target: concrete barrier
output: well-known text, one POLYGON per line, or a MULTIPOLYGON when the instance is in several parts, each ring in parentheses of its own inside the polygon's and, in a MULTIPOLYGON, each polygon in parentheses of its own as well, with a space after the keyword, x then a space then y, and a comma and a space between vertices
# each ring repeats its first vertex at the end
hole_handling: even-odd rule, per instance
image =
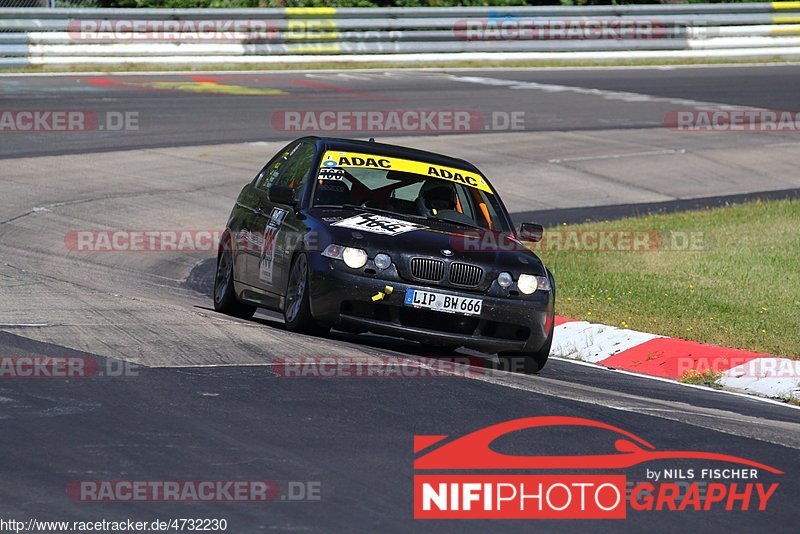
POLYGON ((758 3, 560 7, 346 8, 187 9, 70 9, 24 8, 0 9, 0 66, 17 67, 26 65, 156 63, 222 64, 226 63, 387 62, 517 59, 601 60, 612 59, 728 57, 800 57, 800 2, 758 3))

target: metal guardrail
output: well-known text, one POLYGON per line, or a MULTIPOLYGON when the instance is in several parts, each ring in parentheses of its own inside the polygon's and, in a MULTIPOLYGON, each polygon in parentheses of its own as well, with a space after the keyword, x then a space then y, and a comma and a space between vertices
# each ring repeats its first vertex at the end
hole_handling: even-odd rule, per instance
POLYGON ((199 64, 331 61, 437 61, 467 59, 590 59, 656 57, 749 56, 800 56, 800 2, 695 4, 565 7, 557 6, 418 8, 275 8, 251 9, 134 9, 14 8, 0 9, 0 67, 38 64, 188 63, 199 64))

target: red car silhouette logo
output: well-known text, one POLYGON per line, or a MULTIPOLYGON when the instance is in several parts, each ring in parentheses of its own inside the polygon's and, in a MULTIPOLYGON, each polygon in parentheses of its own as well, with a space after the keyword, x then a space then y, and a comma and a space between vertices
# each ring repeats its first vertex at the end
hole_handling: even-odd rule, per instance
MULTIPOLYGON (((543 416, 517 419, 486 427, 450 441, 416 458, 413 465, 416 470, 471 470, 540 469, 544 470, 561 469, 621 469, 656 460, 675 459, 698 459, 733 463, 760 469, 776 474, 784 474, 780 470, 764 464, 736 456, 700 451, 660 451, 643 439, 615 426, 583 418, 555 416, 543 416), (616 453, 612 454, 556 456, 543 456, 535 455, 523 456, 502 454, 491 449, 491 443, 500 437, 516 431, 550 426, 592 427, 616 432, 620 437, 615 442, 616 453)), ((419 453, 447 439, 445 435, 423 435, 414 437, 414 453, 419 453)))

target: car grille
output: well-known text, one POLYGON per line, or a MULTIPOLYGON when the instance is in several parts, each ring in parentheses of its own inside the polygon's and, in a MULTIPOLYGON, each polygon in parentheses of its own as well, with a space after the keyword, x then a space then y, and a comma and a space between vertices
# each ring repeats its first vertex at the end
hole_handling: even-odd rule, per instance
POLYGON ((483 273, 483 269, 477 266, 463 263, 459 263, 455 262, 450 266, 449 275, 450 284, 462 286, 475 286, 480 283, 483 273))
POLYGON ((444 272, 444 262, 440 260, 424 258, 413 258, 411 261, 411 275, 418 279, 436 282, 442 279, 444 272))

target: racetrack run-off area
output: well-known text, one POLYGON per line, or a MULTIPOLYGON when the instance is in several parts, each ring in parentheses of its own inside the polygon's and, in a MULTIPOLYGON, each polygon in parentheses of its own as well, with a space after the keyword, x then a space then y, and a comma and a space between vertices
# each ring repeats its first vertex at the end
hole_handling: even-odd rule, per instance
MULTIPOLYGON (((461 111, 479 119, 459 131, 329 131, 328 135, 376 139, 467 159, 487 174, 515 220, 556 224, 620 218, 648 210, 724 204, 728 198, 795 198, 800 187, 796 163, 800 139, 793 129, 683 131, 668 119, 680 111, 797 110, 798 67, 791 65, 729 67, 439 71, 346 71, 30 76, 0 76, 0 109, 18 112, 77 111, 86 128, 62 131, 6 128, 0 132, 0 357, 68 357, 91 363, 91 377, 0 378, 0 410, 5 484, 0 491, 0 518, 92 520, 133 518, 145 521, 192 516, 227 519, 231 533, 271 528, 319 531, 515 531, 531 528, 527 521, 414 520, 415 436, 459 436, 512 419, 545 416, 596 420, 641 437, 660 451, 705 451, 749 459, 783 471, 783 475, 759 471, 759 484, 779 483, 765 510, 651 511, 629 507, 624 520, 540 520, 547 531, 647 529, 666 532, 701 525, 709 531, 783 531, 797 520, 800 412, 791 405, 553 358, 539 375, 526 376, 497 371, 495 357, 461 349, 457 354, 475 365, 440 376, 286 377, 286 357, 377 358, 397 362, 442 358, 415 344, 377 335, 334 332, 323 338, 287 333, 279 316, 261 312, 250 322, 215 313, 210 295, 216 252, 215 233, 222 230, 238 192, 287 141, 310 133, 291 126, 286 113, 345 113, 388 110, 461 111), (82 481, 274 481, 285 498, 272 502, 94 502, 67 491, 82 481), (76 246, 75 231, 186 232, 192 237, 182 250, 87 250, 76 246)), ((619 453, 607 435, 565 427, 539 439, 524 433, 495 442, 498 450, 515 455, 619 453)), ((628 483, 646 482, 656 470, 671 481, 729 485, 738 481, 701 473, 702 468, 732 466, 706 460, 661 460, 624 469, 628 483)))

